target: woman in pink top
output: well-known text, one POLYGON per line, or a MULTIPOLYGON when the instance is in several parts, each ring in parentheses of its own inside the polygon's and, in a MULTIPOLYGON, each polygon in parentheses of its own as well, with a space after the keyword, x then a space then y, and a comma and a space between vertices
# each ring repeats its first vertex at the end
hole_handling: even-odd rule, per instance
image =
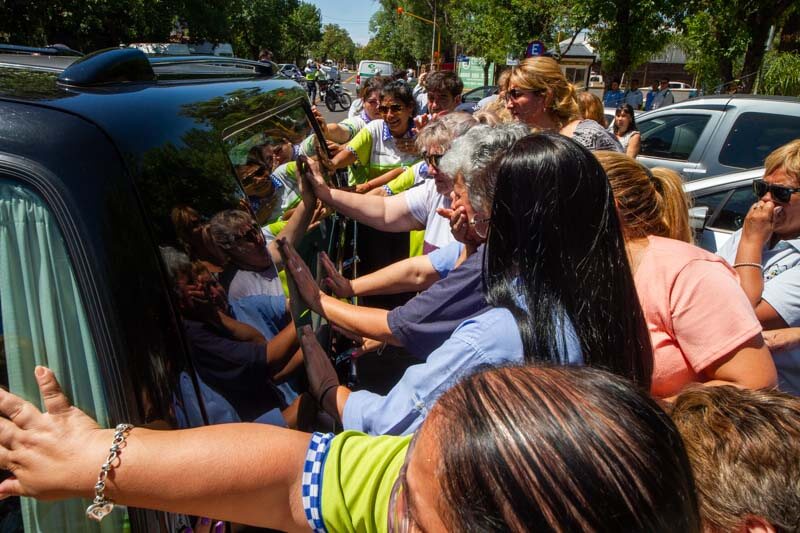
POLYGON ((654 365, 651 392, 654 396, 666 398, 676 395, 687 383, 698 382, 713 385, 731 384, 751 388, 771 387, 776 384, 776 371, 771 356, 762 339, 760 325, 746 296, 739 286, 737 275, 724 260, 691 244, 692 236, 688 221, 688 205, 679 176, 672 171, 661 168, 649 170, 626 155, 612 152, 595 152, 607 173, 624 227, 626 246, 637 290, 653 345, 654 365))

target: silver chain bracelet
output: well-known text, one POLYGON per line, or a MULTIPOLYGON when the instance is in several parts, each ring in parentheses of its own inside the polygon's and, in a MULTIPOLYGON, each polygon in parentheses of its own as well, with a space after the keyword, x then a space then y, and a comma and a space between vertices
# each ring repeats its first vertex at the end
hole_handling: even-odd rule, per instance
POLYGON ((90 519, 100 522, 102 519, 113 511, 114 505, 113 500, 106 498, 104 494, 106 480, 110 471, 115 467, 114 462, 118 458, 120 450, 124 445, 127 437, 134 426, 127 424, 120 424, 116 426, 114 435, 107 459, 101 466, 97 482, 94 487, 95 491, 95 497, 92 504, 86 510, 86 516, 90 519))

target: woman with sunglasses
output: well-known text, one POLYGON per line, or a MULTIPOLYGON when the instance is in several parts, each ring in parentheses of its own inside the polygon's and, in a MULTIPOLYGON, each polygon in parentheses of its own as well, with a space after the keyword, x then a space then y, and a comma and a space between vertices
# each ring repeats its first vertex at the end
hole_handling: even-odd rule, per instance
POLYGON ((14 473, 0 484, 0 497, 23 495, 48 500, 82 497, 96 499, 90 508, 96 520, 113 510, 114 504, 201 516, 287 531, 445 532, 452 531, 607 531, 700 533, 701 524, 689 460, 676 427, 654 401, 627 380, 597 369, 532 366, 495 369, 471 375, 442 396, 416 437, 368 437, 351 431, 338 435, 301 432, 255 424, 225 424, 171 432, 121 425, 116 429, 100 429, 95 421, 68 402, 51 371, 37 366, 36 375, 47 414, 9 392, 0 392, 0 423, 0 467, 14 473), (103 484, 96 481, 113 440, 119 444, 103 474, 103 484))
MULTIPOLYGON (((740 278, 740 283, 765 330, 771 330, 800 326, 800 241, 800 138, 776 149, 766 157, 764 178, 753 181, 753 186, 757 200, 746 214, 743 227, 732 235, 717 253, 733 265, 740 278)), ((790 346, 771 352, 777 368, 780 388, 800 396, 800 348, 790 346)))
MULTIPOLYGON (((412 120, 415 104, 411 90, 405 82, 395 81, 387 84, 381 89, 378 110, 380 117, 371 121, 337 154, 331 159, 331 169, 351 168, 351 185, 359 184, 385 174, 387 171, 412 164, 420 158, 410 151, 409 143, 413 143, 413 124, 412 120)), ((397 176, 392 174, 390 179, 397 176)))
MULTIPOLYGON (((652 366, 650 342, 624 250, 620 224, 606 176, 596 159, 578 144, 558 134, 533 134, 518 140, 495 165, 487 165, 467 194, 453 198, 466 204, 455 221, 469 228, 467 233, 487 239, 485 253, 476 252, 449 275, 416 298, 424 300, 438 296, 430 308, 456 325, 452 331, 435 322, 415 327, 413 320, 396 321, 414 315, 413 310, 391 317, 407 348, 425 362, 409 368, 390 393, 382 395, 335 386, 335 374, 330 366, 326 388, 311 388, 316 399, 330 415, 342 421, 344 427, 372 434, 399 434, 414 431, 426 416, 437 397, 460 376, 481 367, 537 361, 564 364, 584 364, 606 368, 649 388, 652 366), (484 305, 471 315, 458 317, 452 312, 466 301, 484 305), (474 196, 482 193, 493 202, 490 219, 484 215, 490 203, 476 202, 474 214, 466 208, 474 196), (432 352, 419 354, 420 345, 430 346, 431 330, 441 335, 432 352), (444 290, 457 279, 456 290, 444 290), (472 261, 482 266, 482 273, 472 261)), ((303 298, 312 309, 348 330, 362 332, 370 322, 376 326, 387 315, 362 311, 363 315, 346 312, 339 300, 320 294, 306 266, 288 244, 280 246, 288 272, 293 277, 303 298)))
POLYGON ((673 171, 663 168, 648 169, 624 154, 600 151, 594 153, 608 176, 619 215, 622 220, 626 249, 630 262, 638 295, 647 323, 653 350, 653 374, 650 392, 658 398, 672 398, 688 384, 697 382, 709 385, 734 385, 756 389, 775 386, 776 380, 775 368, 761 335, 761 327, 746 297, 739 287, 735 272, 719 257, 690 244, 692 236, 688 221, 688 203, 680 177, 673 171))
MULTIPOLYGON (((320 174, 311 184, 318 198, 326 205, 347 217, 381 231, 394 232, 411 232, 411 257, 446 246, 453 241, 448 222, 437 214, 437 208, 450 208, 450 193, 452 189, 452 181, 438 171, 437 164, 442 155, 450 146, 452 140, 466 133, 476 122, 470 114, 458 112, 446 115, 428 124, 416 138, 417 147, 423 155, 423 160, 409 167, 402 175, 391 182, 397 190, 391 189, 389 183, 381 188, 386 195, 363 195, 352 192, 330 188, 320 174), (409 190, 415 183, 420 185, 409 190)), ((378 271, 369 276, 379 276, 378 271)))
POLYGON ((639 154, 641 143, 641 138, 635 121, 634 108, 629 104, 622 104, 616 110, 613 126, 613 130, 614 134, 624 149, 624 153, 633 159, 639 154))
MULTIPOLYGON (((391 81, 390 77, 380 76, 374 76, 364 81, 359 92, 359 98, 354 101, 348 114, 348 118, 338 123, 324 124, 323 118, 323 132, 327 140, 340 144, 347 143, 372 120, 381 118, 378 109, 380 105, 380 94, 382 87, 391 81)), ((309 138, 313 144, 313 135, 309 138)), ((320 118, 321 114, 316 116, 320 118)))
MULTIPOLYGON (((405 348, 414 356, 422 360, 449 338, 455 328, 464 320, 485 310, 486 304, 481 288, 482 253, 477 254, 486 238, 486 226, 493 190, 473 185, 515 141, 528 134, 527 128, 518 124, 506 124, 498 127, 476 126, 457 138, 441 162, 447 170, 435 174, 435 183, 426 186, 439 188, 439 181, 451 190, 448 201, 440 203, 436 212, 431 214, 450 234, 450 243, 422 257, 409 258, 367 275, 351 280, 344 278, 322 257, 329 276, 324 280, 339 298, 411 291, 423 291, 406 303, 390 310, 351 305, 321 293, 313 279, 300 273, 295 276, 295 282, 307 301, 316 304, 329 321, 360 336, 405 348)), ((460 113, 454 113, 436 120, 419 136, 426 139, 439 129, 439 125, 452 122, 460 113)), ((322 175, 317 175, 315 187, 324 182, 322 175)), ((307 272, 302 264, 301 271, 307 272)))
POLYGON ((566 79, 558 63, 550 57, 532 57, 524 60, 517 66, 512 67, 510 75, 505 85, 501 87, 507 108, 515 120, 522 122, 534 130, 541 130, 559 133, 571 138, 590 150, 600 150, 623 151, 617 139, 595 121, 581 118, 575 87, 566 79))

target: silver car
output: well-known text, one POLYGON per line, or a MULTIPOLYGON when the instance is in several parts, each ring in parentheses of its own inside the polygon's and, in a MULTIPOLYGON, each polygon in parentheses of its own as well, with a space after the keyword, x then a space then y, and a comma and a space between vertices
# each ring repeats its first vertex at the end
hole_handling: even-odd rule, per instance
POLYGON ((716 252, 734 232, 741 228, 749 208, 757 199, 753 190, 752 182, 756 179, 762 178, 764 174, 764 167, 756 169, 706 178, 685 183, 684 190, 693 198, 693 206, 690 210, 690 221, 696 232, 696 244, 712 252, 716 252))
POLYGON ((721 95, 691 99, 637 116, 636 121, 641 134, 641 148, 638 160, 649 167, 662 166, 675 170, 687 181, 763 166, 765 157, 776 148, 800 136, 800 99, 793 97, 774 97, 747 95, 721 95))

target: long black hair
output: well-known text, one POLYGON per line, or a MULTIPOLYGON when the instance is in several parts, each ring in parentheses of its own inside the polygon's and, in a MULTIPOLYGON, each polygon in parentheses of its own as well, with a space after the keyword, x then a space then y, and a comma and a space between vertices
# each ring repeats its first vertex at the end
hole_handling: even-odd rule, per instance
POLYGON ((490 305, 508 308, 515 317, 528 361, 563 361, 561 346, 566 342, 565 324, 570 321, 579 340, 585 364, 603 368, 631 379, 641 386, 649 388, 652 369, 652 349, 627 258, 625 245, 610 186, 602 167, 590 152, 572 140, 555 133, 538 133, 521 139, 500 159, 483 271, 483 284, 490 305))

